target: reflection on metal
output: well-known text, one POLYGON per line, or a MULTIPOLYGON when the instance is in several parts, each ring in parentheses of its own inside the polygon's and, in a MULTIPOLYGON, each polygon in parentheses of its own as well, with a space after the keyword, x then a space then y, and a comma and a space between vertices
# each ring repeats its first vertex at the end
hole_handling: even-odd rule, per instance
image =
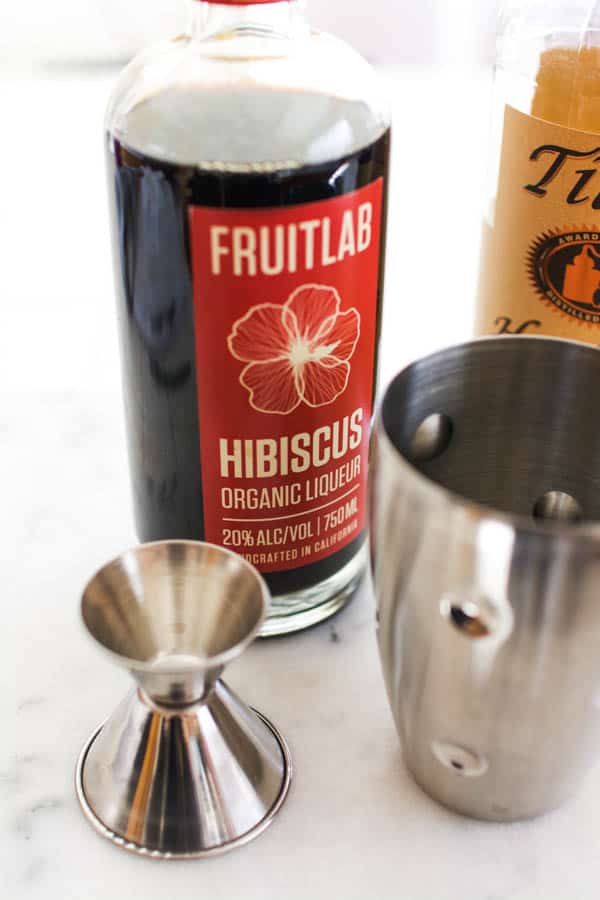
POLYGON ((383 400, 373 445, 374 471, 371 487, 373 567, 378 609, 378 639, 388 694, 410 772, 431 797, 461 813, 489 820, 514 820, 542 814, 567 800, 600 751, 600 653, 600 610, 597 597, 600 574, 600 444, 596 390, 600 379, 600 353, 594 347, 539 337, 519 336, 480 340, 443 351, 413 364, 393 381, 383 400), (442 453, 414 455, 414 433, 432 418, 446 417, 454 427, 442 453))

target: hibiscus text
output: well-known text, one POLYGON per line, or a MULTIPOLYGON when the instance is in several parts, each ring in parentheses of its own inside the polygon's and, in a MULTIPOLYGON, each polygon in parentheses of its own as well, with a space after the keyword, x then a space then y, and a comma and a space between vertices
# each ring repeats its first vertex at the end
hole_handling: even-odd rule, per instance
POLYGON ((356 449, 361 446, 363 434, 363 409, 359 408, 350 415, 329 425, 323 426, 311 432, 301 432, 290 437, 286 436, 253 440, 220 438, 220 470, 222 478, 272 478, 305 472, 311 467, 320 468, 356 449))
POLYGON ((258 276, 276 276, 286 272, 311 271, 317 266, 330 266, 361 253, 370 248, 373 232, 373 207, 369 201, 353 209, 345 210, 338 228, 334 228, 330 217, 306 220, 286 225, 281 224, 256 227, 247 225, 233 226, 214 225, 210 229, 211 264, 213 275, 230 274, 239 277, 258 276))

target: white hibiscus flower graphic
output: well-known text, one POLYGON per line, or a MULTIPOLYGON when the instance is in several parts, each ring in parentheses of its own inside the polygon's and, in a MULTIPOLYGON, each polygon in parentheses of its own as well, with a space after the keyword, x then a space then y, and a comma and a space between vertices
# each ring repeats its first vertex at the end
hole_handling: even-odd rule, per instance
POLYGON ((332 287, 308 283, 295 290, 284 304, 265 303, 253 307, 235 323, 228 339, 229 350, 235 358, 247 364, 240 375, 240 382, 249 393, 249 404, 257 411, 269 414, 288 415, 302 403, 314 408, 332 404, 346 389, 351 369, 349 361, 354 354, 360 335, 360 315, 355 308, 340 312, 341 301, 338 292, 332 287))

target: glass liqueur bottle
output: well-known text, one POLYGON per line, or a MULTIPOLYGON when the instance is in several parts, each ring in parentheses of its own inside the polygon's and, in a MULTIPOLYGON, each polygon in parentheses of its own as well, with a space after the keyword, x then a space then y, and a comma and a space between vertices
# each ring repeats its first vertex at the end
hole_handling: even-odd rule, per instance
POLYGON ((492 333, 545 334, 600 344, 600 52, 600 2, 543 2, 537 0, 512 6, 501 17, 496 83, 491 184, 485 222, 476 330, 480 334, 492 333))
POLYGON ((268 581, 275 601, 264 633, 284 633, 316 623, 339 609, 355 590, 365 563, 365 494, 383 285, 386 198, 390 136, 388 111, 372 68, 343 42, 308 29, 301 1, 266 0, 259 2, 192 2, 190 32, 143 52, 121 73, 108 108, 106 142, 130 463, 138 537, 145 541, 173 538, 201 539, 231 548, 256 565, 268 581))

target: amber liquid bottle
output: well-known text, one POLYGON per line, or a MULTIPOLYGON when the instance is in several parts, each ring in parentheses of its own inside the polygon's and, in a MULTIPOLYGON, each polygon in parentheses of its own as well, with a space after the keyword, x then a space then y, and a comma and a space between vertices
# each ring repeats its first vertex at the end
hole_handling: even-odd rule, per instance
POLYGON ((485 221, 476 328, 478 334, 502 333, 551 335, 600 345, 600 3, 549 3, 536 1, 515 5, 501 18, 496 79, 492 166, 485 221))
POLYGON ((141 54, 121 75, 109 106, 106 138, 126 414, 135 512, 139 537, 145 541, 173 538, 207 540, 241 553, 265 575, 275 599, 264 633, 284 633, 311 625, 334 613, 350 598, 362 575, 365 561, 365 485, 383 291, 385 220, 390 136, 387 108, 371 66, 341 41, 310 31, 299 0, 254 3, 194 1, 189 33, 141 54))

